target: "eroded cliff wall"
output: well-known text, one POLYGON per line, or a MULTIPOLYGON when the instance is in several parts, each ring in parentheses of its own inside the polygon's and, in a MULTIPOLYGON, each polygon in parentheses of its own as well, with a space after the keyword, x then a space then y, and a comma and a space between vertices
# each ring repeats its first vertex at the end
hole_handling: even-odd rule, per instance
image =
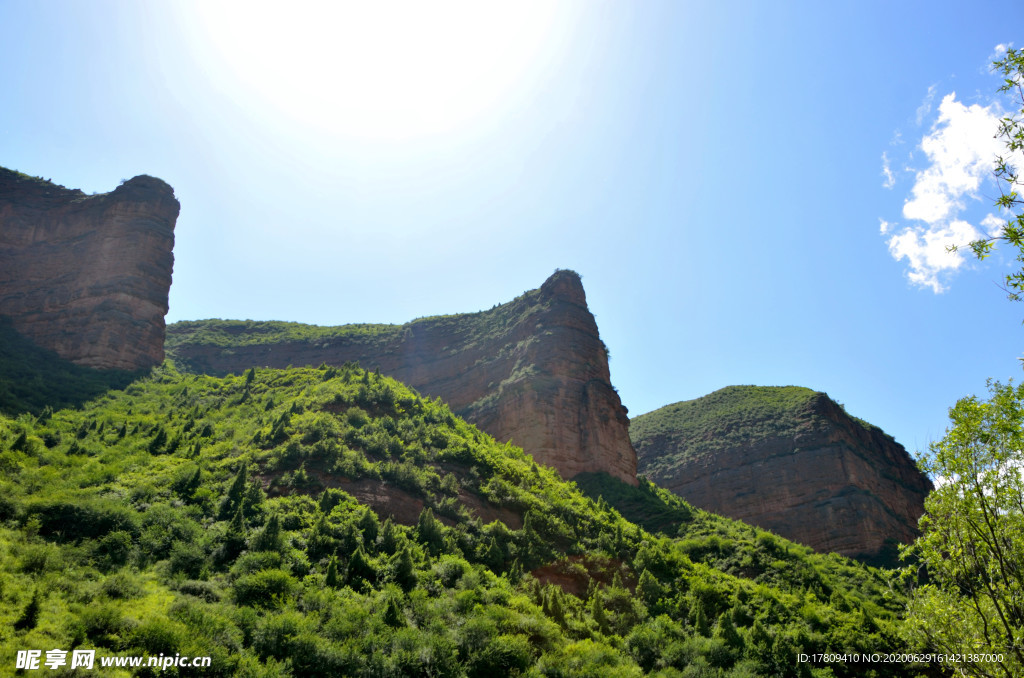
POLYGON ((559 270, 540 287, 508 303, 477 313, 421 319, 401 326, 347 326, 327 328, 285 323, 206 321, 178 323, 168 327, 168 349, 180 368, 214 374, 239 373, 252 367, 278 367, 355 362, 398 379, 426 395, 442 397, 454 411, 499 440, 514 442, 541 463, 555 467, 566 479, 585 471, 604 471, 630 484, 636 484, 636 456, 629 439, 627 413, 610 382, 607 350, 601 340, 578 274, 559 270))
POLYGON ((870 560, 892 554, 894 544, 912 541, 931 483, 913 462, 905 449, 882 431, 852 417, 825 394, 797 387, 729 387, 699 399, 672 405, 634 419, 630 431, 637 452, 639 473, 701 508, 765 528, 823 552, 833 551, 870 560))
POLYGON ((89 195, 0 167, 0 316, 8 316, 15 329, 38 345, 80 365, 102 369, 136 370, 158 364, 163 360, 165 324, 173 262, 174 225, 180 209, 171 187, 159 179, 139 175, 106 194, 89 195))

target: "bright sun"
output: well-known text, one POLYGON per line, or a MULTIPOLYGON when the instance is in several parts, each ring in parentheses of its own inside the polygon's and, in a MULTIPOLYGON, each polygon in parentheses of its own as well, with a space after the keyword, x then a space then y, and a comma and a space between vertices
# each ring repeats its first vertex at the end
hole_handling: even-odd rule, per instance
POLYGON ((545 2, 328 2, 258 3, 205 2, 197 6, 202 27, 226 63, 230 73, 265 100, 301 124, 312 125, 345 137, 397 140, 445 133, 514 104, 516 87, 552 57, 545 45, 555 21, 555 3, 545 2))

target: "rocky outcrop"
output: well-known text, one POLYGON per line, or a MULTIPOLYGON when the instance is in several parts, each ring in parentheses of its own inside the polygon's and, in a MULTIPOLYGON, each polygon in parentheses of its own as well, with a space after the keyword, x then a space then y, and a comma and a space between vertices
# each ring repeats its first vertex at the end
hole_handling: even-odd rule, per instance
POLYGON ((632 420, 631 435, 638 454, 638 472, 701 508, 762 527, 823 552, 831 551, 868 560, 885 561, 896 542, 905 543, 915 538, 917 522, 923 511, 923 500, 933 485, 917 468, 904 448, 881 430, 850 416, 825 394, 797 387, 730 387, 696 400, 674 404, 632 420))
POLYGON ((109 193, 91 196, 0 167, 0 316, 8 316, 15 329, 38 345, 80 365, 102 369, 136 370, 159 364, 163 359, 165 324, 173 261, 173 230, 180 207, 170 186, 158 179, 141 175, 127 181, 109 193))
POLYGON ((205 321, 180 323, 168 327, 168 348, 179 368, 214 374, 239 373, 251 367, 334 364, 354 361, 368 369, 376 368, 430 396, 440 396, 457 413, 501 441, 510 441, 568 478, 585 471, 602 471, 631 484, 636 484, 636 457, 629 439, 627 413, 610 382, 607 351, 599 336, 578 274, 559 270, 540 287, 512 301, 480 313, 421 319, 401 326, 349 326, 322 328, 286 323, 205 321))

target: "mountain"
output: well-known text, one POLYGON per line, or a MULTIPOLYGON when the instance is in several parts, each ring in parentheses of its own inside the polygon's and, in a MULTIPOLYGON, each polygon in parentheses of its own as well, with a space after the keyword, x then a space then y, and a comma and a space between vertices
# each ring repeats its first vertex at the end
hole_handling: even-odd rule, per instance
POLYGON ((136 176, 106 194, 90 195, 0 167, 0 316, 6 316, 16 331, 42 348, 54 351, 61 358, 84 367, 132 371, 160 364, 164 356, 164 316, 167 312, 173 262, 173 230, 180 207, 170 186, 150 176, 136 176))
POLYGON ((605 472, 625 482, 636 485, 636 457, 629 439, 627 413, 610 382, 607 352, 587 303, 580 276, 564 269, 553 274, 541 287, 488 311, 419 319, 404 325, 356 325, 321 327, 292 323, 213 320, 175 323, 168 328, 167 348, 179 369, 216 375, 239 374, 251 367, 278 367, 327 364, 337 366, 352 361, 398 379, 422 393, 445 401, 454 411, 494 437, 522 447, 539 462, 556 468, 566 479, 583 472, 605 472))
POLYGON ((825 394, 800 387, 730 386, 698 399, 672 404, 632 419, 630 433, 638 455, 638 472, 699 507, 767 529, 822 552, 832 551, 872 561, 892 563, 895 545, 913 540, 925 497, 932 487, 930 481, 919 471, 904 448, 878 428, 851 416, 825 394))
POLYGON ((875 676, 940 675, 934 666, 912 664, 900 634, 903 575, 815 551, 751 526, 708 513, 645 480, 638 482, 626 413, 609 381, 607 356, 577 274, 560 270, 538 289, 486 312, 417 320, 402 326, 315 327, 290 323, 207 321, 174 325, 167 334, 170 360, 160 363, 177 202, 164 182, 139 176, 105 196, 89 196, 9 171, 0 178, 0 622, 0 665, 19 674, 45 666, 71 676, 71 650, 94 651, 97 676, 430 676, 460 678, 503 676, 856 676, 865 668, 842 657, 895 652, 896 662, 871 666, 875 676), (397 374, 435 398, 426 398, 388 375, 397 374))
MULTIPOLYGON (((0 415, 0 655, 0 666, 14 667, 19 652, 43 648, 43 658, 75 648, 96 650, 96 675, 129 675, 99 662, 135 656, 171 662, 161 670, 142 668, 134 675, 275 676, 641 676, 863 676, 863 666, 824 654, 905 652, 896 631, 904 601, 893 575, 833 555, 825 556, 752 527, 705 513, 648 483, 633 486, 600 473, 586 477, 603 494, 594 501, 513 446, 499 442, 454 415, 448 407, 388 378, 353 366, 254 370, 222 377, 177 373, 169 363, 120 391, 110 390, 79 409, 12 418, 0 415), (673 538, 642 529, 611 508, 604 494, 673 533, 673 538), (194 670, 176 663, 209 656, 210 664, 194 670)), ((915 676, 929 667, 895 663, 872 665, 873 676, 915 676)))

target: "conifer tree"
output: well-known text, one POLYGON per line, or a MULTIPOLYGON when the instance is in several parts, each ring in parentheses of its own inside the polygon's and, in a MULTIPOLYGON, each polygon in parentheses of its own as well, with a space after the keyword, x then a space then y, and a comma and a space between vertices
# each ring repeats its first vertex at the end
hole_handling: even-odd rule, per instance
POLYGON ((642 572, 638 582, 636 591, 642 600, 650 606, 656 604, 665 594, 665 589, 655 577, 645 568, 642 572))
POLYGON ((406 622, 404 614, 399 604, 397 595, 388 595, 385 609, 383 617, 384 622, 390 627, 395 628, 405 626, 406 622))
POLYGON ((164 450, 167 440, 167 434, 162 426, 158 426, 157 431, 150 443, 148 449, 151 454, 161 454, 164 450))
POLYGON ((740 649, 743 644, 742 638, 733 624, 730 612, 724 612, 719 616, 715 636, 722 639, 727 645, 735 649, 740 649))
POLYGON ((695 629, 701 636, 710 637, 711 633, 710 622, 709 624, 703 603, 697 603, 694 624, 695 629))
POLYGON ((198 490, 202 483, 202 475, 201 468, 197 467, 195 472, 184 488, 184 495, 187 499, 193 497, 196 491, 198 490))
POLYGON ((393 555, 397 547, 397 542, 394 525, 390 517, 384 521, 380 536, 380 551, 389 555, 393 555))
POLYGON ((620 571, 616 570, 613 575, 612 588, 616 589, 620 589, 624 590, 626 588, 623 582, 620 571))
POLYGON ((610 633, 610 625, 604 609, 602 598, 599 590, 595 590, 594 594, 591 599, 591 615, 600 632, 606 635, 610 633))
POLYGON ((368 507, 364 507, 364 509, 357 524, 358 527, 362 533, 362 541, 364 545, 375 545, 377 539, 380 526, 376 513, 368 507))
POLYGON ((37 626, 42 600, 41 589, 37 586, 27 606, 20 616, 14 624, 14 630, 19 631, 31 630, 37 626))
POLYGON ((330 529, 325 516, 321 515, 310 531, 306 541, 307 547, 307 553, 311 561, 318 561, 325 556, 334 552, 336 548, 336 543, 330 533, 330 529))
POLYGON ((434 516, 430 507, 425 507, 421 512, 418 520, 416 532, 417 540, 426 546, 431 555, 437 555, 444 543, 443 532, 441 525, 434 516))
POLYGON ((327 570, 325 580, 325 585, 332 588, 336 588, 338 585, 338 575, 336 559, 333 555, 330 559, 327 570))
POLYGON ((219 513, 220 520, 227 519, 234 515, 241 507, 246 488, 247 472, 247 466, 243 463, 239 468, 231 485, 221 503, 219 513))
POLYGON ((546 614, 563 627, 566 623, 562 598, 562 591, 560 587, 556 586, 549 586, 546 604, 546 614))
POLYGON ((358 590, 364 582, 371 585, 376 581, 376 570, 365 554, 361 544, 352 555, 348 565, 346 579, 347 583, 354 588, 358 590))
POLYGON ((261 484, 254 479, 248 483, 242 503, 243 512, 246 518, 251 518, 260 515, 263 510, 263 504, 266 496, 261 484))
POLYGON ((342 492, 334 488, 328 488, 321 493, 319 501, 319 510, 325 515, 329 515, 335 506, 337 506, 343 499, 342 492))
POLYGON ((252 541, 252 551, 270 551, 277 552, 283 550, 283 539, 281 533, 280 519, 275 512, 268 520, 266 524, 261 531, 256 534, 252 541))
POLYGON ((405 546, 393 559, 392 563, 393 575, 394 580, 406 593, 416 586, 416 580, 414 564, 408 546, 405 546))
POLYGON ((232 561, 244 550, 246 543, 246 530, 243 518, 241 505, 239 506, 229 524, 221 547, 218 549, 217 558, 220 562, 225 563, 232 561))
POLYGON ((514 584, 520 582, 523 576, 523 570, 518 558, 515 558, 507 574, 509 581, 514 584))

